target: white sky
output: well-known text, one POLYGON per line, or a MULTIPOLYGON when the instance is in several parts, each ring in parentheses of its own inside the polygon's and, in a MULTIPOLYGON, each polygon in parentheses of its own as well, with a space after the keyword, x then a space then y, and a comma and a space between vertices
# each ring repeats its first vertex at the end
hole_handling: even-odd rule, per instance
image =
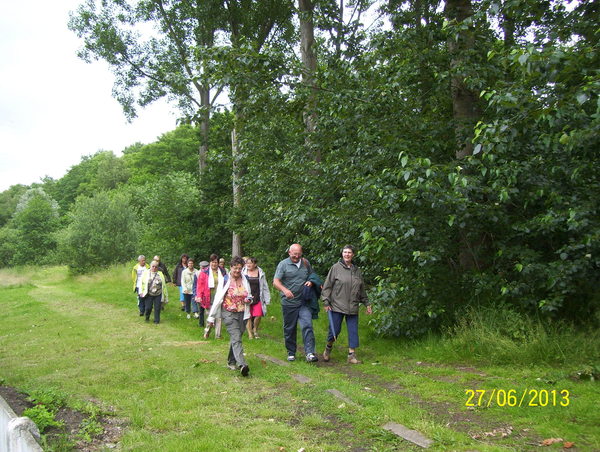
POLYGON ((76 53, 83 43, 67 27, 70 11, 74 11, 83 0, 0 0, 0 192, 18 183, 28 185, 48 175, 56 179, 62 177, 71 166, 80 162, 82 155, 92 154, 100 149, 114 151, 117 156, 126 147, 139 141, 146 144, 153 142, 162 134, 176 128, 176 111, 165 103, 158 103, 138 112, 138 116, 132 124, 128 124, 117 101, 111 95, 114 77, 104 62, 88 64, 77 58, 76 53))

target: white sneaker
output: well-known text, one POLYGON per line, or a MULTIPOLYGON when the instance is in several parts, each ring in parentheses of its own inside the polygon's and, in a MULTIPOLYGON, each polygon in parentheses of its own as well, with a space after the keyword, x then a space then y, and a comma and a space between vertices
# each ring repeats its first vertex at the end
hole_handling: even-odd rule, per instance
POLYGON ((287 361, 291 362, 295 361, 295 356, 293 355, 288 355, 287 360, 287 361))
POLYGON ((187 319, 190 319, 191 317, 191 315, 189 314, 187 314, 187 319))
POLYGON ((194 318, 199 318, 200 317, 198 313, 196 313, 198 312, 194 313, 194 318))
POLYGON ((312 353, 310 353, 306 355, 306 361, 310 363, 319 361, 318 360, 318 358, 312 353))

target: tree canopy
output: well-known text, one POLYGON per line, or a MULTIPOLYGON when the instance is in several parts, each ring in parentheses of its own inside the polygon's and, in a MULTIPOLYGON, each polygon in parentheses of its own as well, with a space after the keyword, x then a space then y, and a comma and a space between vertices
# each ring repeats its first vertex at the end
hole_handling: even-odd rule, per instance
MULTIPOLYGON (((184 124, 150 144, 132 144, 120 157, 103 151, 84 158, 61 179, 41 183, 58 203, 65 226, 75 219, 64 214, 104 190, 124 194, 138 224, 137 248, 176 259, 183 251, 206 259, 211 252, 228 255, 231 233, 239 234, 245 253, 259 256, 264 268, 272 269, 290 243, 299 241, 317 270, 324 275, 346 243, 354 244, 377 311, 376 328, 380 334, 415 336, 452 323, 473 308, 506 308, 541 318, 597 322, 599 301, 594 289, 599 277, 598 154, 599 104, 598 7, 593 1, 478 0, 355 2, 317 0, 256 2, 124 1, 96 2, 89 0, 72 17, 70 27, 84 39, 83 57, 106 59, 116 72, 115 94, 131 117, 135 101, 142 106, 163 95, 180 105, 184 124), (195 84, 229 92, 232 109, 223 111, 190 99, 201 91, 195 84), (154 31, 138 28, 141 23, 154 25, 154 31)), ((10 255, 14 229, 13 212, 5 219, 3 253, 10 255)), ((13 187, 0 198, 10 209, 23 187, 13 187)))

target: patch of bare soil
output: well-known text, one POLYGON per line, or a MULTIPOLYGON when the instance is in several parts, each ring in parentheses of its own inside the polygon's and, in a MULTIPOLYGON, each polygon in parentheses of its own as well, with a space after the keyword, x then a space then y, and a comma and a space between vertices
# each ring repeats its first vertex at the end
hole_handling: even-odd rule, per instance
MULTIPOLYGON (((64 423, 64 427, 49 427, 43 433, 46 437, 47 442, 57 441, 62 435, 66 434, 69 440, 74 445, 71 449, 72 451, 87 452, 94 452, 109 449, 117 449, 125 422, 125 421, 112 417, 108 414, 97 417, 96 421, 102 426, 102 433, 91 438, 91 441, 83 440, 80 432, 81 424, 87 417, 81 412, 67 408, 61 408, 56 414, 55 419, 64 423)), ((28 395, 20 392, 14 388, 7 386, 0 385, 0 394, 15 413, 18 416, 22 416, 25 410, 35 405, 27 400, 28 395)))

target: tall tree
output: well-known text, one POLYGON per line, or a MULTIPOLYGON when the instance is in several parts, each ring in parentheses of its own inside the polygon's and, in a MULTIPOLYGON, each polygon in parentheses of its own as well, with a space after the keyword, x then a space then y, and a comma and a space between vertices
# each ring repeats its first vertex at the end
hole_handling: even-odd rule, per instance
MULTIPOLYGON (((479 93, 465 81, 471 76, 473 70, 468 55, 474 47, 476 37, 474 24, 472 19, 473 13, 471 0, 447 0, 445 6, 445 13, 452 26, 453 33, 449 33, 448 46, 451 56, 451 92, 457 144, 456 151, 456 158, 461 159, 473 155, 474 145, 473 146, 474 127, 482 115, 482 110, 479 104, 479 93)), ((460 239, 460 250, 459 263, 464 269, 469 270, 480 264, 476 256, 484 245, 485 237, 481 232, 476 230, 478 225, 467 224, 459 227, 460 239)))
MULTIPOLYGON (((253 1, 225 0, 227 26, 225 30, 229 39, 229 45, 224 49, 222 71, 218 76, 229 81, 229 95, 232 102, 235 119, 232 137, 234 205, 239 206, 243 195, 241 182, 244 166, 245 151, 242 147, 240 138, 243 134, 244 123, 247 119, 244 114, 244 109, 251 98, 255 87, 264 81, 264 70, 257 63, 260 59, 261 49, 270 43, 277 46, 276 39, 288 40, 292 29, 291 18, 291 8, 288 2, 279 0, 253 1)), ((242 238, 238 227, 234 229, 232 240, 232 255, 243 255, 242 238)))
POLYGON ((458 32, 449 34, 448 46, 452 56, 451 67, 453 69, 451 83, 451 90, 454 116, 458 141, 457 145, 456 156, 459 159, 473 154, 473 146, 472 142, 473 132, 473 127, 482 116, 482 112, 479 102, 479 96, 475 89, 467 84, 466 80, 470 74, 468 56, 469 51, 474 48, 475 38, 474 26, 471 21, 473 14, 471 0, 447 0, 445 6, 445 12, 448 19, 455 24, 454 28, 458 32))
MULTIPOLYGON (((301 58, 304 68, 302 75, 302 81, 310 90, 304 118, 307 136, 305 141, 310 151, 311 136, 314 132, 317 121, 317 111, 318 101, 316 87, 315 75, 317 67, 317 57, 315 51, 314 22, 314 1, 310 0, 298 0, 299 6, 300 31, 301 41, 300 45, 301 51, 301 58)), ((318 164, 321 160, 321 153, 317 146, 314 158, 318 164)))
POLYGON ((30 262, 46 263, 52 260, 52 256, 57 246, 56 239, 54 234, 60 225, 58 210, 58 203, 45 193, 43 189, 39 187, 27 190, 20 198, 12 219, 12 225, 17 232, 14 248, 15 253, 12 259, 11 265, 24 265, 30 262))
POLYGON ((107 61, 116 78, 112 93, 122 106, 125 115, 130 120, 136 117, 138 106, 144 107, 163 97, 175 102, 180 110, 189 120, 200 123, 203 136, 198 153, 198 172, 202 174, 208 146, 209 115, 210 109, 210 76, 204 65, 196 57, 198 49, 210 48, 214 45, 215 31, 221 28, 223 11, 222 2, 214 0, 191 1, 187 0, 164 1, 160 0, 132 0, 128 1, 112 0, 103 1, 89 0, 70 15, 69 28, 85 41, 78 57, 88 62, 93 59, 107 61), (155 31, 144 33, 140 32, 149 24, 155 31))

